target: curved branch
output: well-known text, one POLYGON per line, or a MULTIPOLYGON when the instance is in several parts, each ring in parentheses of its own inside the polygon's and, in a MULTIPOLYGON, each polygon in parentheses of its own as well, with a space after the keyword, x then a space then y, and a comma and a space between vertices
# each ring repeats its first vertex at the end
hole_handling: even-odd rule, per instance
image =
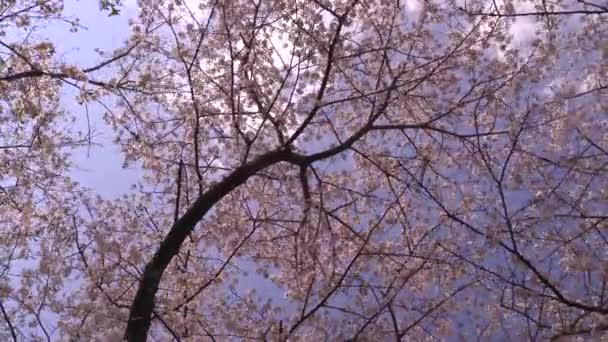
POLYGON ((176 221, 154 255, 151 261, 146 265, 136 294, 131 306, 125 336, 128 341, 146 341, 151 322, 154 306, 154 300, 163 274, 171 261, 178 253, 182 244, 193 230, 195 226, 213 206, 228 194, 239 186, 245 183, 251 176, 268 167, 283 161, 290 161, 295 157, 289 150, 276 150, 260 156, 252 161, 234 170, 231 174, 202 194, 180 219, 176 221))

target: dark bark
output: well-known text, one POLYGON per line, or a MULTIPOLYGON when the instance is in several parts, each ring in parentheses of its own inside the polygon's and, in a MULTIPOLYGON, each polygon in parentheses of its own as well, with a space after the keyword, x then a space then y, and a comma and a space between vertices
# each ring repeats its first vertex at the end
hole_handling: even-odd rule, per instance
POLYGON ((272 165, 282 161, 289 161, 296 156, 288 150, 279 150, 265 154, 238 168, 220 182, 210 188, 200 196, 181 218, 176 221, 154 255, 151 261, 146 265, 136 294, 131 306, 125 336, 126 341, 146 341, 152 318, 154 306, 154 299, 163 274, 170 262, 178 253, 182 244, 193 230, 195 226, 213 206, 228 194, 258 172, 272 165))

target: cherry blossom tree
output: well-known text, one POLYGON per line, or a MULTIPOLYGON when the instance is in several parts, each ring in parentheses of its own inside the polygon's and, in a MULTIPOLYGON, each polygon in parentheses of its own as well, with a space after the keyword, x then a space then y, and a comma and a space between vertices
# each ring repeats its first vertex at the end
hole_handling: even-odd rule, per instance
MULTIPOLYGON (((244 0, 139 0, 122 48, 101 54, 97 62, 68 63, 55 53, 57 42, 40 34, 46 25, 65 25, 77 31, 82 23, 64 15, 62 0, 0 1, 0 233, 0 311, 5 340, 126 340, 130 341, 321 340, 538 340, 599 339, 608 336, 608 5, 599 1, 506 0, 502 1, 244 0), (95 142, 91 132, 75 124, 80 114, 66 110, 65 101, 102 105, 104 117, 126 164, 141 166, 141 180, 120 199, 101 198, 72 179, 71 149, 95 142), (77 90, 75 99, 62 95, 64 89, 77 90)), ((100 15, 124 15, 119 6, 136 6, 122 1, 102 1, 100 15)))

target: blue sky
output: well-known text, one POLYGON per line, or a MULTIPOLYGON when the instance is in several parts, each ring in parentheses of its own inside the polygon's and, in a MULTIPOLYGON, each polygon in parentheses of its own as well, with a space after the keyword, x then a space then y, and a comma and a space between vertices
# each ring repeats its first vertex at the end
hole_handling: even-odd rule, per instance
MULTIPOLYGON (((57 53, 67 61, 86 66, 93 65, 103 59, 95 52, 95 49, 110 51, 123 45, 124 40, 129 32, 128 23, 128 18, 135 14, 132 7, 124 6, 120 16, 107 17, 100 12, 98 1, 68 0, 65 4, 65 15, 77 16, 86 28, 74 33, 69 31, 69 26, 55 23, 49 26, 44 32, 57 42, 57 53)), ((123 169, 123 158, 119 148, 112 141, 112 129, 106 125, 103 119, 103 109, 101 105, 93 103, 88 105, 88 115, 90 123, 96 134, 94 142, 100 144, 94 146, 77 148, 73 153, 73 177, 84 186, 90 188, 103 197, 110 198, 129 192, 131 184, 136 182, 139 174, 138 170, 134 168, 123 169)), ((76 93, 74 88, 66 86, 64 90, 63 101, 66 110, 72 112, 78 119, 78 127, 84 130, 87 126, 87 108, 76 103, 73 98, 76 93)))

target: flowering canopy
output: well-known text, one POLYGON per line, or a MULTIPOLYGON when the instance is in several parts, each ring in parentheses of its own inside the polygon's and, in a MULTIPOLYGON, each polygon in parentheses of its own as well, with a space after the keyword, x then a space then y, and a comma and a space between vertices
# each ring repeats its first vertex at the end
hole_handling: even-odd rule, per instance
MULTIPOLYGON (((46 26, 65 22, 75 31, 87 24, 65 15, 63 0, 7 0, 0 2, 0 336, 4 340, 181 340, 185 341, 264 340, 513 340, 601 336, 608 333, 608 6, 604 1, 485 0, 375 0, 140 0, 122 48, 100 54, 99 60, 71 62, 55 51, 61 43, 38 33, 46 26), (120 199, 101 198, 72 179, 72 148, 95 143, 94 134, 78 125, 80 113, 65 104, 101 104, 107 127, 122 150, 125 164, 141 167, 141 180, 120 199), (74 99, 65 90, 77 90, 74 99)), ((101 1, 101 9, 121 16, 120 6, 135 6, 132 2, 101 1)))

